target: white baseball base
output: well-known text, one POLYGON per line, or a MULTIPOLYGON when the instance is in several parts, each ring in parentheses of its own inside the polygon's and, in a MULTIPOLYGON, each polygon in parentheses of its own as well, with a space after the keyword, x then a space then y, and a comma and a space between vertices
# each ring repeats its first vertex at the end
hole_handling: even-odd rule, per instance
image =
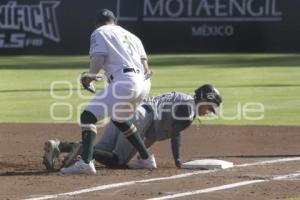
POLYGON ((210 159, 204 159, 200 160, 195 160, 187 162, 182 164, 181 168, 188 169, 200 169, 207 170, 220 169, 224 169, 233 167, 233 163, 231 162, 226 161, 222 160, 210 159))

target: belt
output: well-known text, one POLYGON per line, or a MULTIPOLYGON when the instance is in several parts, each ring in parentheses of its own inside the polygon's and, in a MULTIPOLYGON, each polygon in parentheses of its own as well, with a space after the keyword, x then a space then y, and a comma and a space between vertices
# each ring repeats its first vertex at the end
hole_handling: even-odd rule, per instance
POLYGON ((146 111, 147 113, 151 113, 153 111, 151 106, 146 104, 143 104, 142 106, 146 111))
POLYGON ((140 73, 140 70, 139 69, 129 68, 124 68, 123 71, 123 73, 133 72, 136 73, 140 73))
MULTIPOLYGON (((139 69, 129 68, 126 68, 122 69, 122 72, 125 73, 133 72, 139 74, 140 72, 140 70, 139 69)), ((113 81, 114 78, 113 75, 110 75, 109 78, 109 84, 112 80, 113 81)))

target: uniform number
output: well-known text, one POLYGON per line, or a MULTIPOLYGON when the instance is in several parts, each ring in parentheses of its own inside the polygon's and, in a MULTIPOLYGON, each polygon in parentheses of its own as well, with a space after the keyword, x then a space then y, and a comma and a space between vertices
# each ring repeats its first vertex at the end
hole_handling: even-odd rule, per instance
POLYGON ((124 38, 123 43, 125 46, 126 50, 129 55, 133 56, 134 52, 135 51, 134 46, 127 35, 125 35, 124 38))

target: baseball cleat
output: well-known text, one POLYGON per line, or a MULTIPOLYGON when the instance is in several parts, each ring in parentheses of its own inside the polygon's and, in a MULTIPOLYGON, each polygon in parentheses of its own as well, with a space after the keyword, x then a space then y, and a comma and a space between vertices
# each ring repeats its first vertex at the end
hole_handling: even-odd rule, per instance
POLYGON ((157 167, 154 155, 152 154, 151 153, 148 159, 144 159, 138 158, 138 160, 134 162, 128 164, 128 167, 131 169, 156 169, 157 167))
POLYGON ((82 151, 82 143, 75 143, 73 147, 71 152, 66 156, 65 157, 63 161, 63 163, 62 167, 67 168, 65 167, 69 167, 74 164, 75 164, 76 161, 78 161, 78 155, 80 155, 82 151))
POLYGON ((44 145, 44 149, 43 164, 46 166, 47 170, 53 170, 55 165, 55 162, 58 161, 60 152, 58 145, 59 147, 60 141, 56 139, 54 140, 48 140, 44 145))
POLYGON ((94 163, 94 160, 90 161, 88 164, 86 163, 81 159, 79 159, 75 164, 67 168, 61 168, 60 172, 63 174, 79 174, 92 175, 96 175, 96 171, 94 163))

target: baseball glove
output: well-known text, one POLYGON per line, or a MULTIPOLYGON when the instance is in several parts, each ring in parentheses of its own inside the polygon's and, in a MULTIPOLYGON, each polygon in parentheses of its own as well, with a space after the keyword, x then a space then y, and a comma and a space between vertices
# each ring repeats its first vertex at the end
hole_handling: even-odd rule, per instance
POLYGON ((81 74, 80 81, 81 83, 84 88, 85 89, 91 92, 92 93, 96 93, 96 89, 93 83, 91 82, 94 81, 98 81, 103 80, 103 76, 96 74, 90 74, 86 72, 84 72, 81 74))

